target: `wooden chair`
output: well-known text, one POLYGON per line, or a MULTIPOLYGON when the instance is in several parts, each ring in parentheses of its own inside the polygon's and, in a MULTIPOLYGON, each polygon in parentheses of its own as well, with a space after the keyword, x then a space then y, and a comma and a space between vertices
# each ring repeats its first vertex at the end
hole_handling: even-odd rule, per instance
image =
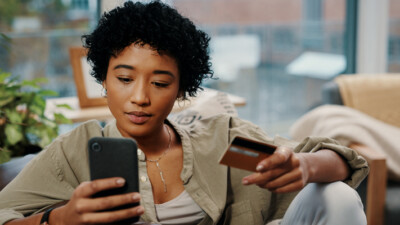
POLYGON ((385 211, 384 213, 386 195, 387 179, 386 156, 375 151, 364 145, 353 143, 349 147, 355 150, 366 159, 368 163, 370 168, 370 172, 367 178, 366 212, 367 220, 369 225, 383 225, 384 223, 385 211))
MULTIPOLYGON (((387 174, 386 157, 385 155, 374 150, 367 146, 357 143, 353 143, 348 146, 357 151, 367 160, 370 167, 370 172, 367 178, 366 187, 366 196, 360 196, 366 203, 366 212, 367 220, 369 225, 400 224, 400 202, 395 202, 394 200, 396 196, 386 195, 389 194, 388 190, 395 190, 398 194, 400 190, 400 184, 396 184, 388 183, 387 174), (388 205, 394 205, 397 207, 388 207, 388 205)), ((343 91, 340 90, 340 80, 336 79, 335 81, 332 81, 325 84, 322 91, 323 99, 323 104, 334 104, 345 105, 357 109, 357 108, 343 100, 343 91)), ((387 87, 389 85, 379 85, 389 76, 385 75, 375 75, 374 78, 377 82, 372 91, 367 94, 374 95, 376 90, 378 95, 383 96, 383 94, 378 89, 383 86, 387 87)), ((400 93, 398 90, 389 92, 391 96, 387 96, 387 98, 397 99, 400 93)), ((352 79, 359 79, 355 77, 368 76, 366 75, 345 75, 352 79)), ((396 79, 396 83, 399 83, 400 74, 398 74, 396 79)), ((366 88, 359 85, 360 89, 366 88)), ((392 123, 385 121, 390 124, 392 123)), ((366 90, 361 90, 365 92, 366 90)))

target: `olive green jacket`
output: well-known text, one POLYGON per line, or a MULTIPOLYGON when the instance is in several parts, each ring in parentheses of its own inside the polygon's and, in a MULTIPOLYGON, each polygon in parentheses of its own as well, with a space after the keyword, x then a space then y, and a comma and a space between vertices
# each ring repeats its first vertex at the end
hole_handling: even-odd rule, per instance
MULTIPOLYGON (((352 150, 339 145, 336 141, 326 138, 308 138, 299 144, 288 141, 282 138, 271 139, 258 127, 249 122, 227 115, 219 115, 196 122, 194 126, 188 127, 181 127, 174 123, 169 121, 181 138, 184 157, 184 161, 181 176, 185 189, 193 199, 205 212, 206 216, 200 224, 264 224, 274 219, 282 218, 289 204, 297 193, 283 194, 274 194, 255 185, 245 186, 241 184, 241 179, 250 172, 221 165, 217 162, 234 137, 239 135, 265 142, 294 147, 295 152, 314 152, 320 149, 330 149, 338 153, 346 159, 352 171, 351 177, 344 182, 356 188, 368 173, 368 167, 366 161, 352 150)), ((0 193, 0 225, 14 218, 21 218, 40 211, 49 206, 70 198, 75 188, 81 183, 90 179, 88 162, 87 143, 91 137, 102 136, 102 127, 95 121, 90 121, 81 125, 69 133, 60 136, 51 144, 33 159, 15 179, 5 188, 0 193)), ((145 213, 140 220, 151 222, 157 222, 150 181, 147 176, 145 156, 139 150, 139 167, 141 202, 145 209, 145 213)), ((122 137, 113 121, 103 129, 105 137, 122 137)))

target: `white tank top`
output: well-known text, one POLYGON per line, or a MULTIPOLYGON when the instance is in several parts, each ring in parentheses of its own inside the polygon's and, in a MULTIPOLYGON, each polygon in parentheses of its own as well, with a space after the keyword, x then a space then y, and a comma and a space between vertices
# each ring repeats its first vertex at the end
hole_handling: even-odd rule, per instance
POLYGON ((156 213, 158 221, 163 224, 167 224, 186 225, 198 224, 204 217, 205 213, 194 201, 185 190, 180 194, 180 195, 173 199, 167 202, 160 204, 155 204, 156 213))

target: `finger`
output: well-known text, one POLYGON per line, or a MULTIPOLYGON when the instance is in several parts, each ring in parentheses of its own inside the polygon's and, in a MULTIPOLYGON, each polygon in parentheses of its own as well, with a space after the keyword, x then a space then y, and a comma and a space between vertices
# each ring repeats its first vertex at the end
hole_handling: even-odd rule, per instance
POLYGON ((302 181, 302 175, 301 171, 297 169, 298 170, 291 171, 290 173, 286 173, 271 181, 265 184, 263 187, 270 189, 277 189, 298 181, 302 181))
POLYGON ((272 180, 273 180, 278 177, 287 172, 286 169, 282 168, 276 168, 278 169, 267 170, 266 172, 260 173, 255 173, 250 175, 243 178, 242 183, 245 184, 252 184, 263 185, 272 180))
POLYGON ((300 189, 304 188, 303 182, 300 180, 297 181, 289 184, 285 186, 281 187, 278 188, 273 190, 274 189, 268 189, 272 192, 277 193, 285 193, 297 191, 302 190, 300 189))
POLYGON ((277 148, 277 150, 269 157, 268 157, 260 162, 257 166, 256 169, 258 172, 264 172, 264 171, 278 167, 282 164, 286 162, 290 158, 293 153, 292 149, 284 146, 281 146, 277 148))
POLYGON ((87 224, 100 224, 111 223, 122 220, 130 218, 137 217, 143 214, 144 210, 143 206, 137 206, 135 207, 113 211, 109 211, 94 213, 88 213, 83 215, 82 218, 82 223, 87 224))
POLYGON ((90 197, 95 194, 101 191, 107 190, 109 189, 121 187, 125 185, 125 180, 122 178, 118 177, 114 177, 112 178, 100 179, 88 182, 83 182, 78 186, 74 192, 74 196, 77 197, 90 197))
POLYGON ((124 194, 120 195, 116 195, 91 199, 85 198, 87 199, 83 199, 76 204, 76 210, 78 213, 91 212, 100 211, 114 208, 123 205, 136 203, 140 201, 140 194, 136 192, 134 193, 124 194))

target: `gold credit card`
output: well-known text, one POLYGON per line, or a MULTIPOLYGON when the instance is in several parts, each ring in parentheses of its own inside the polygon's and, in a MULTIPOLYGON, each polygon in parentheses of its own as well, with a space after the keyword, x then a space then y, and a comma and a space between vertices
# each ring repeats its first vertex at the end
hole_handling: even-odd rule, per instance
POLYGON ((219 161, 220 163, 228 166, 237 168, 256 172, 256 167, 259 162, 267 157, 272 154, 273 154, 277 146, 257 141, 242 137, 236 136, 226 151, 219 161))

